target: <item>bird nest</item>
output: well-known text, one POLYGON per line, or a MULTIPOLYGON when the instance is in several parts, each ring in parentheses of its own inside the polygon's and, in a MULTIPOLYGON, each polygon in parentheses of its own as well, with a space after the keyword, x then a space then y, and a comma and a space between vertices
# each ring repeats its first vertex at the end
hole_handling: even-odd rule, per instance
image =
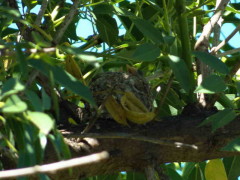
POLYGON ((148 83, 144 77, 137 73, 135 74, 119 72, 106 72, 101 74, 100 74, 91 82, 90 87, 97 105, 99 106, 104 103, 104 102, 109 95, 112 95, 119 103, 124 92, 130 92, 134 94, 150 111, 153 109, 153 102, 152 95, 150 89, 150 87, 148 83))

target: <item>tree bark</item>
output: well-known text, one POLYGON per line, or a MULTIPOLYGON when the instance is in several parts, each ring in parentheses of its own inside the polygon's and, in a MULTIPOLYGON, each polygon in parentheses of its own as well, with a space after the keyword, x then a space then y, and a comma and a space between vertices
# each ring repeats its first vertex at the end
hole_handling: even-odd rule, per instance
MULTIPOLYGON (((69 129, 61 130, 66 139, 66 143, 70 146, 73 157, 77 157, 86 155, 97 152, 106 151, 110 154, 110 158, 96 164, 89 165, 73 168, 72 174, 69 174, 69 170, 59 171, 54 174, 48 174, 53 179, 68 179, 70 178, 75 179, 103 174, 109 174, 121 171, 139 171, 144 172, 145 168, 152 165, 153 163, 158 164, 174 162, 199 162, 210 159, 239 155, 239 152, 221 151, 220 149, 236 137, 240 135, 240 122, 238 118, 226 126, 218 130, 214 133, 211 132, 211 127, 209 126, 197 127, 206 117, 205 115, 199 115, 197 116, 180 116, 164 118, 161 122, 154 121, 145 125, 131 125, 131 127, 124 127, 115 123, 113 120, 107 119, 102 119, 98 120, 90 132, 84 135, 81 134, 81 127, 73 127, 69 129)), ((48 150, 46 152, 46 163, 57 161, 53 148, 49 146, 48 150)))

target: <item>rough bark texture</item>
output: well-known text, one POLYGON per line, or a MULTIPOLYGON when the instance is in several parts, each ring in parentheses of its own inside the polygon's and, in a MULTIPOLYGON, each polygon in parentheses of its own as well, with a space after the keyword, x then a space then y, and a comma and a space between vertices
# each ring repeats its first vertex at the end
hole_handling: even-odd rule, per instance
MULTIPOLYGON (((197 127, 201 121, 205 119, 206 115, 200 115, 198 116, 181 116, 166 118, 160 122, 152 122, 142 126, 136 125, 132 125, 131 128, 121 126, 110 120, 98 120, 96 125, 88 134, 84 135, 89 138, 83 138, 83 135, 80 134, 81 128, 74 128, 66 130, 62 130, 63 135, 66 137, 66 141, 71 148, 74 157, 82 156, 96 152, 100 152, 104 150, 110 152, 110 158, 97 164, 93 164, 86 166, 82 166, 78 168, 73 168, 73 173, 70 175, 68 170, 64 171, 60 171, 55 174, 50 174, 52 179, 57 179, 61 176, 61 179, 76 179, 80 177, 87 177, 102 174, 109 174, 121 171, 140 171, 144 172, 144 168, 153 164, 160 164, 170 162, 198 162, 210 159, 239 155, 239 152, 233 152, 219 151, 224 146, 231 140, 240 135, 240 127, 239 118, 238 118, 225 127, 218 130, 213 134, 211 131, 211 127, 197 127), (183 143, 182 146, 175 143, 177 142, 183 143), (197 145, 197 149, 193 148, 197 145)), ((50 162, 57 161, 52 148, 49 147, 47 154, 47 158, 46 162, 50 162)))

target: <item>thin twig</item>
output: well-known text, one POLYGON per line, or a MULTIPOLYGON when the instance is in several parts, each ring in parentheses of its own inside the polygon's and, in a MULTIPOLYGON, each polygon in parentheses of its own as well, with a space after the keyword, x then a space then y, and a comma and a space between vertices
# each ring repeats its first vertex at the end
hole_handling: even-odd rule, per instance
POLYGON ((231 31, 233 32, 224 40, 216 47, 214 47, 211 49, 211 53, 213 53, 214 54, 226 44, 227 44, 230 39, 238 32, 239 32, 240 28, 240 25, 239 25, 233 30, 235 31, 231 31))
POLYGON ((240 52, 240 48, 236 48, 236 49, 229 50, 222 53, 217 54, 214 56, 218 57, 221 57, 229 55, 240 52))
MULTIPOLYGON (((220 33, 223 20, 222 16, 221 15, 213 30, 214 34, 212 46, 214 47, 218 45, 216 44, 219 44, 220 38, 220 33)), ((216 3, 216 7, 219 6, 220 2, 221 2, 221 0, 217 0, 216 3)))
POLYGON ((92 117, 88 124, 85 128, 81 133, 82 134, 84 134, 88 132, 95 124, 100 115, 101 111, 102 112, 104 105, 104 101, 103 104, 101 104, 97 110, 96 114, 92 117))
MULTIPOLYGON (((209 21, 204 27, 201 35, 197 41, 195 45, 195 49, 197 50, 203 46, 207 46, 206 45, 208 46, 208 43, 210 35, 212 32, 215 25, 219 20, 219 19, 222 15, 225 8, 230 0, 222 0, 216 8, 216 10, 214 14, 209 21)), ((207 47, 203 47, 205 48, 207 47)))
POLYGON ((109 153, 105 151, 102 151, 102 152, 86 156, 72 159, 58 162, 44 165, 39 166, 39 165, 31 167, 18 169, 2 171, 0 173, 0 179, 11 178, 24 176, 35 175, 33 174, 44 173, 53 172, 61 170, 78 166, 82 166, 88 164, 97 163, 101 161, 109 158, 109 153))
POLYGON ((54 39, 54 43, 57 44, 58 44, 66 30, 69 25, 72 21, 77 11, 78 7, 78 6, 80 2, 79 0, 74 0, 73 3, 73 4, 69 12, 65 18, 59 29, 56 33, 56 35, 54 39))
POLYGON ((41 22, 43 16, 45 12, 49 1, 47 0, 43 0, 42 3, 41 7, 37 16, 37 17, 35 21, 35 25, 39 26, 41 22))
POLYGON ((36 78, 39 74, 39 71, 37 70, 33 70, 35 71, 32 71, 26 83, 26 87, 30 86, 32 83, 36 78))
POLYGON ((236 62, 228 75, 226 76, 225 81, 226 83, 230 82, 230 81, 232 78, 237 72, 240 68, 240 59, 239 58, 234 62, 236 62))
POLYGON ((169 79, 167 85, 165 92, 164 92, 162 97, 161 98, 158 106, 156 110, 156 112, 158 115, 165 101, 167 95, 169 91, 173 81, 174 76, 172 75, 174 74, 172 74, 169 79))
POLYGON ((56 48, 54 47, 48 47, 50 48, 45 48, 37 49, 33 48, 35 49, 28 49, 27 52, 33 53, 42 52, 46 53, 55 52, 56 50, 56 48))

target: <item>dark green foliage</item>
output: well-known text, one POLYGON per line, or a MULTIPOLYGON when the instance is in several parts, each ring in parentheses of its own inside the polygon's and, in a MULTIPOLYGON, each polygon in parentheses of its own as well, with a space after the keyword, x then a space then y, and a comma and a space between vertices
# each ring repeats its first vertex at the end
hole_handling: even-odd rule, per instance
MULTIPOLYGON (((210 100, 216 98, 216 106, 220 111, 204 120, 200 126, 210 124, 213 132, 231 122, 239 113, 240 104, 239 99, 240 89, 239 76, 236 72, 239 68, 239 52, 219 58, 206 52, 194 51, 194 46, 198 36, 214 11, 216 1, 174 0, 153 0, 123 1, 119 0, 105 1, 95 0, 91 1, 85 0, 81 1, 72 19, 65 20, 72 7, 72 1, 63 1, 53 0, 49 2, 39 24, 35 23, 39 13, 37 7, 42 6, 43 1, 27 0, 17 1, 17 7, 10 5, 8 1, 0 0, 0 125, 0 149, 9 149, 11 153, 16 153, 19 158, 17 163, 18 167, 32 166, 43 162, 47 141, 52 143, 58 158, 62 160, 71 158, 70 151, 65 143, 61 134, 57 129, 57 124, 61 118, 61 113, 60 101, 68 101, 74 105, 89 106, 97 108, 89 87, 92 80, 100 73, 111 71, 131 71, 131 66, 133 72, 146 77, 150 85, 154 99, 154 106, 157 110, 159 117, 180 115, 185 105, 189 103, 197 103, 196 93, 207 93, 210 100), (211 75, 203 79, 202 83, 197 86, 197 70, 195 58, 207 65, 213 70, 211 75), (93 31, 88 38, 77 32, 80 28, 93 31), (62 31, 65 21, 70 21, 66 31, 62 31), (60 32, 64 32, 58 41, 54 39, 60 32), (76 63, 70 65, 66 58, 71 58, 76 63), (87 27, 81 22, 88 21, 92 26, 87 27)), ((205 180, 204 171, 207 162, 196 163, 190 162, 188 163, 172 163, 163 165, 167 175, 174 180, 205 180)), ((146 179, 144 174, 136 172, 120 172, 112 175, 105 175, 89 178, 93 180, 112 179, 137 180, 146 179)), ((224 23, 232 23, 236 28, 240 22, 238 17, 240 5, 236 2, 228 5, 223 15, 224 23)), ((236 179, 239 175, 239 157, 223 158, 223 160, 229 180, 236 179)), ((238 138, 222 149, 228 151, 240 151, 238 138)), ((221 49, 222 52, 235 49, 227 42, 221 49)), ((211 49, 214 38, 210 37, 208 44, 211 49)), ((40 174, 39 179, 49 179, 46 175, 40 174)), ((69 120, 70 116, 65 118, 65 122, 69 120)), ((81 126, 86 127, 85 121, 81 126)), ((2 170, 2 161, 0 166, 2 170)))

